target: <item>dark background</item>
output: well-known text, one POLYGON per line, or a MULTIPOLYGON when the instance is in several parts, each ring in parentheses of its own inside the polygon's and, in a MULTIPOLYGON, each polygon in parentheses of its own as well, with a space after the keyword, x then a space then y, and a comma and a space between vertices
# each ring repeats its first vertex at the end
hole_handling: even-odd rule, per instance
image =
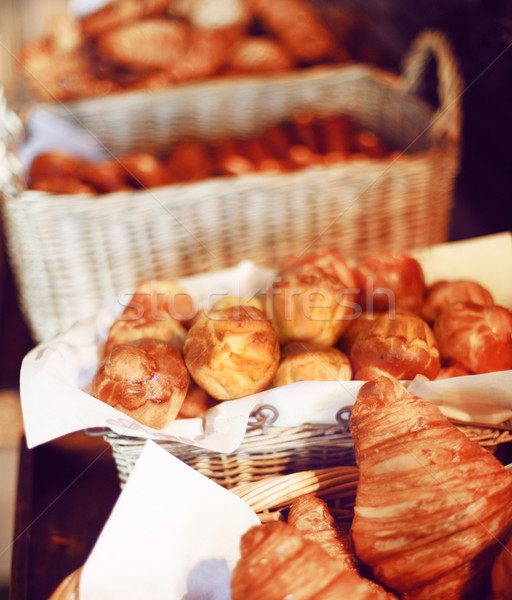
MULTIPOLYGON (((464 118, 460 175, 457 179, 450 240, 463 239, 512 229, 512 149, 512 2, 508 0, 444 0, 312 0, 338 35, 344 37, 352 57, 400 73, 404 54, 414 37, 426 27, 444 31, 451 42, 465 85, 462 103, 464 118), (347 14, 352 19, 353 29, 347 24, 347 14)), ((5 264, 0 270, 0 388, 17 388, 21 359, 34 343, 19 310, 15 285, 9 266, 5 264)), ((428 100, 436 102, 435 70, 432 65, 423 93, 428 100)))

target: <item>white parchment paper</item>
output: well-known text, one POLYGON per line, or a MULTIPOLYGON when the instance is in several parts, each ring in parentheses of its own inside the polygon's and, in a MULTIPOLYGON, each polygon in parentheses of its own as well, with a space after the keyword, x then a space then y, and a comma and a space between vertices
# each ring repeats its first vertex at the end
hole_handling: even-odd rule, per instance
POLYGON ((177 459, 153 442, 148 440, 111 514, 82 570, 80 581, 80 600, 117 600, 121 598, 132 600, 229 600, 231 572, 239 558, 240 537, 247 529, 260 523, 258 517, 247 504, 233 494, 177 459))

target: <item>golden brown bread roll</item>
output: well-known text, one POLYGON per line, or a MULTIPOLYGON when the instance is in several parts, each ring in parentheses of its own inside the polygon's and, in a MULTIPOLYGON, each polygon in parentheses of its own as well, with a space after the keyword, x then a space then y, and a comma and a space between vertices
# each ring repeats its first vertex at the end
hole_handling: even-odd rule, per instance
POLYGON ((286 71, 292 69, 295 65, 295 61, 285 48, 277 41, 267 37, 246 37, 240 40, 230 48, 227 54, 225 67, 229 72, 240 73, 260 73, 278 71, 286 71))
POLYGON ((222 297, 214 303, 210 311, 214 311, 221 310, 225 308, 245 306, 251 306, 258 309, 262 311, 264 310, 264 306, 263 301, 259 296, 247 297, 241 297, 228 295, 222 297))
POLYGON ((32 179, 30 185, 30 189, 47 192, 54 194, 96 194, 96 188, 93 186, 83 182, 82 180, 76 177, 51 175, 53 176, 37 177, 32 179))
POLYGON ((94 186, 99 192, 106 193, 133 189, 133 185, 129 185, 127 171, 117 160, 113 159, 97 163, 85 165, 82 173, 82 177, 85 182, 94 186))
POLYGON ((355 372, 354 377, 358 380, 370 380, 382 375, 389 375, 398 379, 412 379, 420 373, 429 379, 435 379, 440 369, 439 349, 434 334, 426 322, 417 315, 407 313, 397 312, 394 316, 387 313, 381 314, 370 326, 364 335, 358 336, 351 350, 350 357, 355 372))
POLYGON ((295 528, 281 521, 257 526, 250 529, 241 537, 241 557, 232 573, 231 590, 233 600, 339 600, 346 597, 352 600, 390 600, 395 597, 351 570, 344 568, 317 543, 307 539, 295 528))
POLYGON ((191 379, 186 396, 178 414, 177 418, 181 419, 198 417, 218 403, 218 401, 211 397, 206 391, 201 388, 191 379))
POLYGON ((146 337, 167 341, 182 349, 186 334, 185 323, 195 315, 195 309, 194 304, 188 293, 172 281, 160 280, 140 282, 123 312, 115 321, 110 328, 104 350, 104 356, 107 356, 115 345, 146 337))
POLYGON ((470 303, 456 303, 446 307, 436 321, 434 327, 434 332, 438 342, 442 360, 472 373, 484 373, 512 369, 512 313, 506 308, 499 306, 481 306, 470 303))
POLYGON ((390 309, 400 309, 415 312, 419 312, 422 306, 425 289, 424 275, 421 266, 417 260, 401 252, 391 251, 380 251, 363 258, 356 267, 355 272, 358 285, 360 289, 358 300, 363 310, 380 312, 390 309))
POLYGON ((41 153, 35 157, 30 166, 29 171, 29 179, 34 180, 43 177, 53 177, 51 176, 80 178, 85 165, 84 161, 69 154, 64 152, 54 151, 50 151, 41 153))
POLYGON ((447 306, 459 302, 469 302, 483 306, 490 306, 494 304, 493 298, 490 292, 477 282, 464 280, 457 280, 455 281, 438 281, 433 284, 427 289, 421 311, 421 315, 429 324, 433 325, 436 319, 447 306))
POLYGON ((480 599, 486 596, 479 589, 481 581, 488 583, 492 561, 500 548, 500 541, 510 528, 512 520, 512 476, 496 458, 452 424, 435 405, 411 394, 398 381, 385 377, 363 384, 351 413, 351 429, 360 473, 351 532, 357 556, 371 568, 376 578, 405 598, 412 600, 451 600, 464 598, 470 590, 480 599))
POLYGON ((269 385, 278 367, 280 351, 277 335, 264 313, 258 309, 250 306, 236 306, 202 314, 188 332, 183 349, 186 365, 197 384, 218 400, 229 400, 249 395, 263 390, 269 385))
POLYGON ((510 537, 507 544, 503 547, 493 565, 491 575, 492 582, 493 600, 512 600, 512 537, 510 537))
POLYGON ((267 313, 271 318, 282 345, 290 341, 301 340, 321 346, 332 346, 339 338, 348 325, 350 316, 353 312, 353 301, 355 297, 355 280, 351 271, 339 253, 329 250, 311 254, 288 263, 267 292, 265 300, 267 313))
POLYGON ((115 346, 111 352, 99 365, 92 382, 92 395, 135 419, 144 425, 160 430, 176 418, 185 398, 189 383, 189 376, 180 351, 168 342, 146 338, 115 346))
POLYGON ((137 152, 122 156, 119 160, 125 170, 129 180, 134 186, 144 188, 150 188, 169 184, 171 181, 170 173, 160 160, 150 153, 144 152, 137 152))
POLYGON ((288 343, 281 351, 281 358, 277 372, 271 384, 276 387, 300 381, 323 381, 350 380, 352 376, 352 366, 347 356, 338 349, 331 347, 320 347, 300 341, 288 343))
POLYGON ((343 333, 339 341, 339 346, 341 350, 349 355, 356 340, 361 336, 365 336, 371 325, 379 315, 379 313, 374 313, 362 312, 358 316, 356 312, 343 333))
POLYGON ((441 367, 439 372, 435 379, 438 380, 446 379, 456 377, 469 375, 469 373, 465 370, 455 366, 450 366, 448 367, 441 367))

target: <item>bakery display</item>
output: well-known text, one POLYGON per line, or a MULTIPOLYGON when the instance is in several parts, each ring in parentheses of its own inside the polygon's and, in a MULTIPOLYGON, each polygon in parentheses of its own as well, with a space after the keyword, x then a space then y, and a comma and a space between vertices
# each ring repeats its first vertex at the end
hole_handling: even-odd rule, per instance
POLYGON ((144 338, 123 344, 116 345, 98 367, 93 379, 91 392, 93 396, 137 420, 146 426, 160 429, 176 418, 185 399, 190 379, 180 351, 167 341, 144 338))
POLYGON ((212 396, 219 400, 232 400, 264 390, 271 382, 278 367, 280 352, 278 338, 270 322, 262 311, 252 306, 235 306, 203 314, 194 324, 188 332, 183 349, 184 359, 193 379, 212 396))
POLYGON ((487 582, 492 564, 512 523, 512 476, 497 459, 449 422, 436 406, 408 392, 398 380, 382 377, 363 385, 351 413, 351 428, 360 475, 357 492, 351 534, 357 556, 370 567, 374 577, 407 599, 457 599, 465 597, 469 591, 484 597, 481 586, 487 582))
MULTIPOLYGON (((272 73, 278 71, 292 71, 321 64, 336 64, 347 61, 349 54, 344 39, 349 31, 340 31, 335 36, 316 3, 305 0, 231 0, 221 3, 210 0, 194 0, 186 2, 173 2, 169 0, 114 0, 84 16, 63 15, 47 28, 51 30, 46 36, 24 43, 18 55, 19 66, 31 94, 39 100, 54 102, 88 98, 126 91, 160 89, 189 82, 240 76, 247 73, 272 73), (291 12, 295 15, 293 20, 288 19, 291 12)), ((346 10, 344 30, 357 26, 358 18, 346 10)))

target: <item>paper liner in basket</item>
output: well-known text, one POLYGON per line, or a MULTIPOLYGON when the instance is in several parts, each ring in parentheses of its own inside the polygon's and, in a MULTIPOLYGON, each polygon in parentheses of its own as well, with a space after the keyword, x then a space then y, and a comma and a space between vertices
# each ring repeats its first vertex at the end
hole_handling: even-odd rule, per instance
POLYGON ((185 464, 152 442, 148 441, 97 542, 83 568, 80 580, 80 600, 130 598, 158 600, 178 599, 229 600, 231 572, 239 557, 240 536, 249 528, 261 522, 245 502, 185 464))
MULTIPOLYGON (((27 355, 22 363, 20 391, 28 447, 32 447, 72 432, 95 427, 106 427, 121 435, 180 442, 218 452, 233 452, 243 440, 251 412, 261 404, 271 405, 279 411, 275 426, 290 427, 306 424, 336 424, 336 415, 340 408, 353 405, 362 381, 302 382, 269 390, 244 398, 221 403, 199 418, 174 421, 160 431, 143 426, 124 414, 96 399, 86 392, 97 366, 99 350, 106 338, 110 325, 124 306, 119 301, 87 320, 81 322, 49 343, 40 344, 27 355)), ((479 282, 491 291, 497 304, 512 308, 512 279, 503 275, 512 271, 512 235, 505 233, 466 241, 443 244, 415 253, 422 265, 427 283, 440 279, 470 278, 479 282)), ((512 371, 484 374, 430 382, 418 377, 410 385, 410 391, 439 405, 447 416, 464 421, 472 421, 493 426, 512 417, 512 371)), ((200 307, 206 307, 223 295, 249 296, 264 288, 274 273, 246 261, 234 268, 184 279, 180 283, 200 307)))

